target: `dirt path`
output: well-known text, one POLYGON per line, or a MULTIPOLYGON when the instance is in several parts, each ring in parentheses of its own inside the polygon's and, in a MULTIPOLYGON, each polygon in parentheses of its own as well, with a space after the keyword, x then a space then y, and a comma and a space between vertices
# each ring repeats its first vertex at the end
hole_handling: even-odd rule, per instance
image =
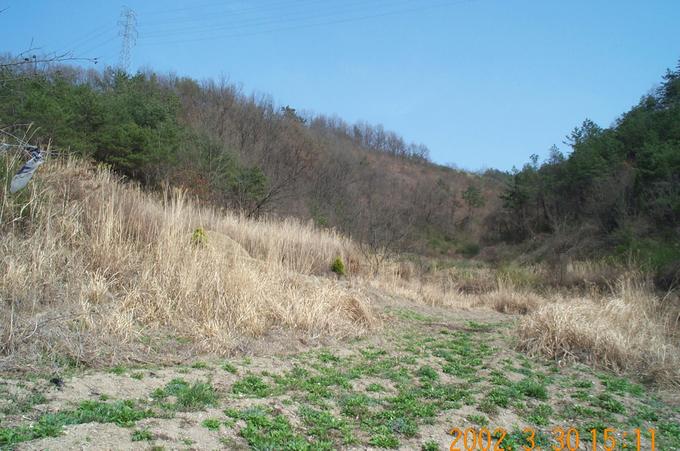
POLYGON ((298 341, 293 352, 235 358, 230 360, 202 359, 185 366, 161 367, 117 367, 106 370, 76 371, 59 379, 28 375, 19 379, 7 378, 0 381, 0 448, 33 449, 363 449, 391 448, 406 449, 448 449, 456 436, 448 433, 454 428, 506 429, 501 445, 510 450, 528 444, 525 428, 534 429, 536 445, 546 450, 556 443, 555 427, 580 431, 581 449, 594 449, 587 440, 594 428, 600 435, 606 427, 616 428, 619 443, 641 429, 641 442, 649 448, 648 428, 655 428, 656 450, 680 450, 680 410, 656 397, 650 390, 621 377, 579 365, 560 367, 551 362, 532 359, 513 351, 512 316, 483 311, 461 311, 414 305, 402 300, 382 298, 378 306, 384 311, 382 331, 369 337, 306 350, 298 341))

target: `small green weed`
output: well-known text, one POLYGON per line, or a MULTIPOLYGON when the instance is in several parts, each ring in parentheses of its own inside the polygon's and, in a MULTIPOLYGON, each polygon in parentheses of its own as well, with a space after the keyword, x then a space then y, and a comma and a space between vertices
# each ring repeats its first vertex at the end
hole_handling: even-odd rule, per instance
POLYGON ((340 358, 334 355, 329 351, 321 351, 318 356, 319 361, 320 361, 324 363, 336 363, 340 361, 340 358))
POLYGON ((368 412, 368 406, 373 403, 373 400, 364 394, 351 394, 345 396, 340 399, 341 412, 345 415, 353 418, 365 416, 368 412))
POLYGON ((601 382, 607 390, 612 392, 621 394, 626 393, 636 396, 640 396, 644 393, 644 389, 641 385, 635 384, 624 378, 608 375, 602 375, 599 377, 601 382))
POLYGON ((426 365, 419 368, 416 374, 422 382, 429 381, 436 381, 439 377, 439 375, 435 369, 426 365))
POLYGON ((221 367, 223 370, 228 372, 232 374, 237 374, 238 371, 236 366, 228 362, 225 362, 221 367))
POLYGON ((193 411, 203 409, 208 406, 214 406, 217 401, 217 393, 210 383, 206 382, 197 382, 190 384, 181 378, 177 378, 170 381, 163 389, 158 389, 152 393, 152 398, 162 401, 169 396, 174 396, 177 401, 173 404, 165 404, 164 407, 174 410, 193 411))
POLYGON ((607 393, 601 393, 597 398, 594 403, 594 405, 603 409, 609 412, 615 413, 624 414, 626 410, 624 405, 620 401, 616 400, 613 396, 607 393))
POLYGON ((489 415, 494 415, 498 412, 498 408, 493 400, 488 398, 484 398, 479 404, 477 408, 482 412, 483 412, 489 415))
POLYGON ((668 421, 658 422, 658 429, 661 440, 667 445, 666 449, 680 449, 680 424, 677 422, 668 421))
POLYGON ((0 428, 0 446, 12 446, 17 443, 45 437, 56 437, 62 433, 63 426, 95 422, 100 423, 114 423, 119 426, 128 427, 133 425, 137 421, 152 416, 152 412, 138 408, 132 400, 109 403, 97 401, 84 401, 75 409, 43 414, 36 422, 29 426, 21 426, 6 428, 0 428))
POLYGON ((583 390, 578 390, 571 394, 572 399, 573 398, 582 401, 587 401, 591 399, 592 397, 589 391, 583 390))
POLYGON ((246 395, 262 398, 269 396, 271 392, 270 386, 262 380, 262 378, 256 375, 249 375, 244 378, 234 383, 232 387, 232 393, 246 395))
POLYGON ((591 389, 593 386, 593 382, 589 380, 585 379, 581 379, 573 382, 572 387, 576 388, 585 389, 591 389))
POLYGON ((108 371, 111 373, 118 375, 122 375, 127 371, 126 367, 125 367, 121 365, 118 365, 113 367, 108 371))
POLYGON ((33 406, 45 403, 46 402, 46 398, 43 393, 37 391, 33 391, 24 396, 12 394, 6 392, 2 393, 3 397, 9 402, 3 403, 0 413, 7 415, 12 415, 20 413, 26 413, 32 410, 33 406))
POLYGON ((371 436, 369 440, 368 444, 380 448, 398 448, 400 443, 399 439, 395 436, 392 432, 385 428, 375 432, 371 436))
POLYGON ((142 430, 136 430, 132 432, 131 436, 131 440, 134 441, 150 441, 154 439, 154 437, 152 433, 148 429, 144 429, 142 430))
POLYGON ((312 436, 320 440, 324 440, 331 439, 335 441, 341 440, 343 444, 350 444, 356 442, 351 426, 344 420, 335 417, 329 413, 304 406, 299 409, 299 414, 304 424, 307 428, 307 433, 312 436))
POLYGON ((487 417, 483 415, 477 414, 471 414, 466 417, 468 421, 479 426, 487 426, 489 425, 489 421, 487 417))
POLYGON ((548 426, 550 417, 553 413, 553 410, 551 406, 547 404, 540 404, 535 407, 529 416, 528 419, 530 422, 539 426, 548 426))
POLYGON ((328 443, 324 446, 315 447, 311 444, 302 436, 295 433, 292 427, 286 417, 282 415, 271 416, 264 410, 260 408, 252 408, 240 412, 240 418, 246 422, 246 426, 240 430, 240 434, 248 443, 254 449, 265 450, 284 449, 300 451, 311 451, 315 449, 329 449, 328 443))
POLYGON ((527 396, 535 398, 541 400, 547 400, 548 398, 546 387, 539 382, 535 380, 527 378, 517 383, 516 387, 518 391, 527 396))
POLYGON ((197 227, 192 234, 191 240, 192 244, 196 245, 197 246, 203 246, 207 245, 208 237, 205 231, 202 227, 197 227))
POLYGON ((499 407, 506 408, 508 407, 510 398, 513 393, 509 390, 504 388, 494 387, 487 395, 487 399, 495 405, 499 407))
POLYGON ((641 406, 638 411, 636 416, 642 420, 651 421, 658 421, 659 419, 658 413, 657 409, 655 409, 645 406, 641 406))
POLYGON ((214 418, 210 418, 206 419, 201 423, 203 427, 204 427, 210 430, 216 431, 220 429, 221 423, 222 425, 221 420, 214 418))

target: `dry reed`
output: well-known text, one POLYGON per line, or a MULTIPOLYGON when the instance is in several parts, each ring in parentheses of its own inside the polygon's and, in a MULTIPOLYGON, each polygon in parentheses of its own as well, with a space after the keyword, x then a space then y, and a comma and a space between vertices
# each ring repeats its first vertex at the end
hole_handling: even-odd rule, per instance
POLYGON ((60 352, 70 352, 75 360, 96 360, 96 352, 82 352, 108 340, 120 347, 143 336, 164 333, 192 340, 200 351, 227 353, 245 337, 259 336, 278 326, 300 335, 341 337, 360 334, 369 329, 375 320, 365 298, 342 283, 319 275, 326 273, 334 257, 357 261, 358 255, 351 241, 332 231, 320 230, 298 220, 251 220, 234 213, 195 206, 182 192, 167 190, 161 200, 132 185, 120 183, 110 171, 75 161, 51 161, 43 167, 36 181, 19 197, 3 192, 0 275, 1 321, 0 326, 0 355, 11 356, 30 347, 36 360, 60 352), (192 233, 198 226, 206 230, 206 240, 192 240, 192 233))
POLYGON ((674 384, 680 384, 680 347, 678 337, 679 306, 668 299, 660 299, 640 277, 631 275, 619 279, 612 294, 601 298, 564 298, 544 305, 520 321, 517 328, 521 349, 532 354, 539 354, 562 361, 581 361, 631 373, 649 381, 674 384))

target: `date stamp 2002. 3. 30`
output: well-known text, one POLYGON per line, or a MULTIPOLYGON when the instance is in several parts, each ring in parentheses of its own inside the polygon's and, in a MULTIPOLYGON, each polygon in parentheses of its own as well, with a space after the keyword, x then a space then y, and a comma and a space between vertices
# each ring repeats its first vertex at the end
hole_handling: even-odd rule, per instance
POLYGON ((450 446, 450 451, 539 451, 543 450, 552 451, 575 451, 579 450, 606 451, 624 450, 639 451, 656 451, 655 439, 656 433, 654 429, 643 430, 621 431, 613 428, 582 430, 572 427, 567 428, 556 427, 551 430, 550 434, 528 427, 522 430, 521 444, 517 444, 517 433, 513 433, 511 438, 506 429, 502 428, 489 429, 485 428, 478 429, 472 428, 461 429, 453 427, 448 433, 454 437, 450 446))

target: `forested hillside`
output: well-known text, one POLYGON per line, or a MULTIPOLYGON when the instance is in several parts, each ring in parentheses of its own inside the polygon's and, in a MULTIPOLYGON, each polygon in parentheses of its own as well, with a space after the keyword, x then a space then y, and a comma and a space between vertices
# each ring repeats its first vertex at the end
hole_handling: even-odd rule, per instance
POLYGON ((659 86, 606 129, 587 119, 566 138, 573 151, 565 155, 554 147, 548 159, 540 164, 536 155, 521 169, 510 174, 491 170, 479 175, 431 163, 426 145, 405 142, 398 134, 367 123, 348 124, 340 118, 301 113, 289 106, 280 107, 266 95, 246 95, 238 86, 223 80, 197 81, 189 78, 145 72, 132 75, 110 68, 100 71, 55 65, 42 67, 4 66, 0 86, 0 124, 5 131, 19 132, 31 124, 31 141, 81 155, 87 156, 152 189, 167 185, 183 187, 192 196, 207 203, 244 212, 249 218, 271 214, 312 220, 319 226, 336 228, 358 240, 373 255, 394 251, 411 251, 432 255, 473 256, 486 246, 483 256, 497 261, 523 254, 538 261, 563 255, 576 258, 611 256, 635 261, 674 281, 680 254, 680 66, 664 76, 659 86), (493 251, 501 243, 502 253, 493 251))
POLYGON ((319 225, 338 228, 373 250, 404 250, 440 254, 476 255, 483 218, 499 205, 498 197, 505 175, 490 170, 485 177, 430 163, 425 145, 408 143, 395 133, 364 123, 350 125, 336 117, 299 114, 293 107, 278 107, 268 96, 246 95, 236 85, 223 81, 203 81, 148 72, 131 75, 112 69, 97 71, 65 66, 26 69, 21 65, 5 67, 0 86, 0 124, 17 131, 33 123, 32 142, 51 143, 54 148, 90 157, 112 166, 116 171, 149 187, 160 187, 165 183, 186 188, 191 195, 216 205, 241 210, 249 216, 272 214, 312 219, 319 225))
POLYGON ((513 175, 511 184, 503 195, 504 209, 488 220, 489 234, 496 240, 519 242, 547 235, 553 238, 549 251, 568 252, 584 257, 599 252, 631 255, 641 263, 656 269, 672 266, 677 272, 680 252, 680 63, 675 70, 667 72, 657 89, 642 98, 638 104, 622 116, 609 128, 603 128, 588 120, 573 130, 567 139, 573 150, 566 156, 553 147, 550 157, 540 165, 537 156, 513 175))

